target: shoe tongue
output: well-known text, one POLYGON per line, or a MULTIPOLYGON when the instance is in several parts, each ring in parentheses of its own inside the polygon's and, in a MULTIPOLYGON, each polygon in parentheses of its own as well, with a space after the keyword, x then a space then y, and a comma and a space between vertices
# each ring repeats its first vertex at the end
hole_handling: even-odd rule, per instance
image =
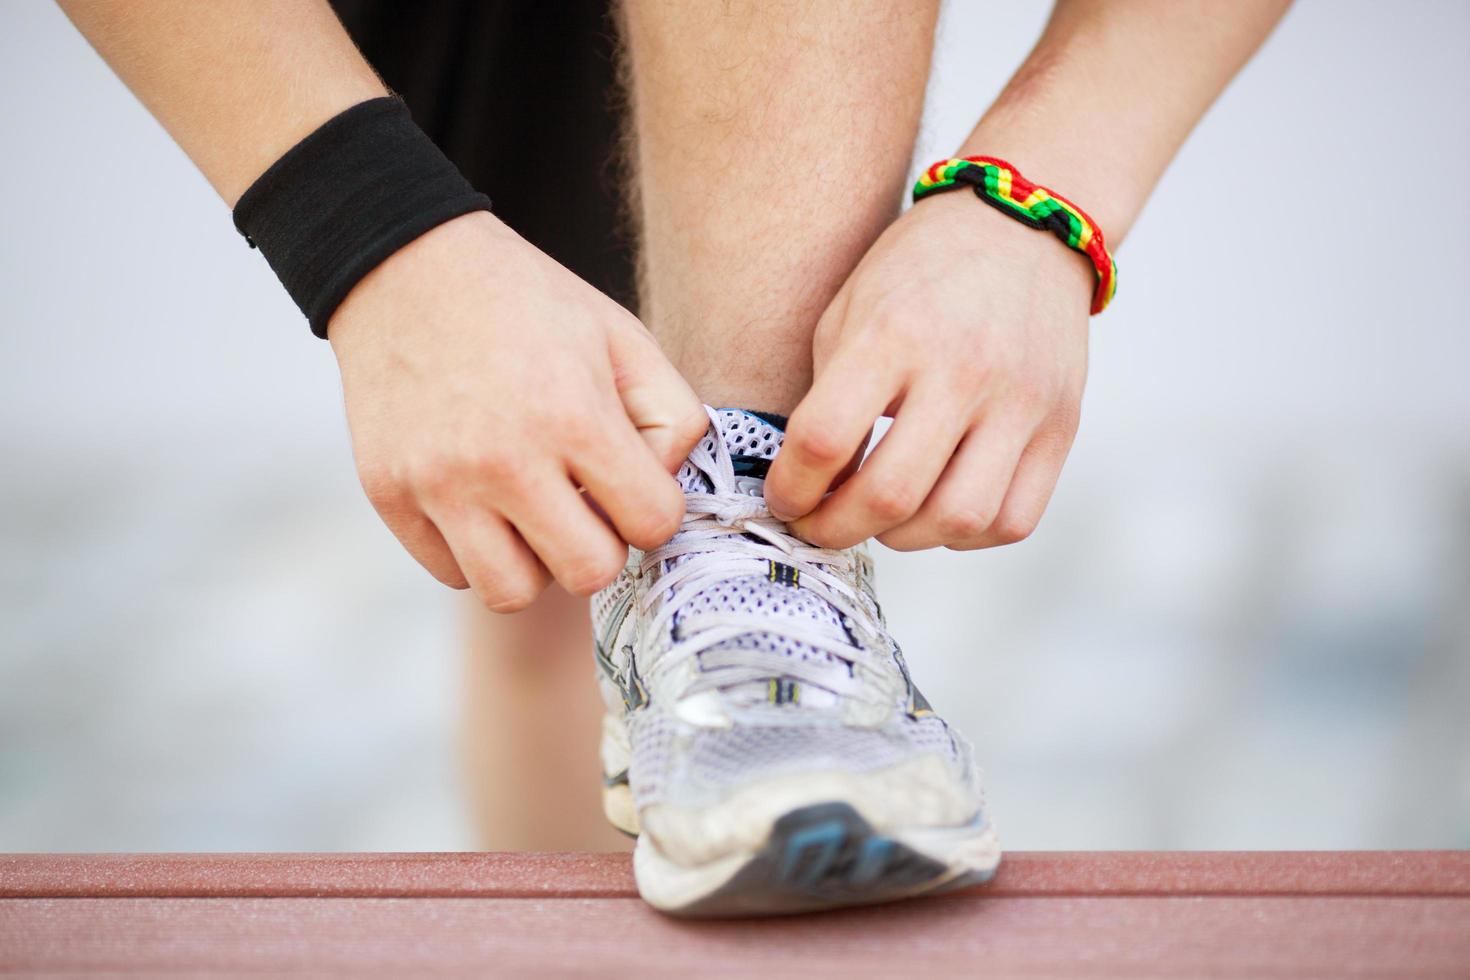
MULTIPOLYGON (((770 464, 778 452, 784 437, 785 417, 771 413, 735 408, 716 409, 718 435, 730 455, 736 486, 742 492, 757 496, 762 496, 763 482, 770 464)), ((705 475, 687 461, 678 472, 678 481, 686 491, 709 491, 711 487, 705 475)), ((706 436, 706 449, 713 453, 715 433, 706 436)))
MULTIPOLYGON (((703 616, 747 613, 756 609, 776 622, 789 619, 845 643, 847 636, 836 610, 818 595, 802 587, 794 576, 781 575, 774 566, 767 573, 738 577, 698 593, 688 612, 680 614, 679 622, 696 622, 703 616)), ((734 408, 716 409, 716 422, 702 445, 713 456, 715 437, 720 438, 730 454, 735 488, 742 493, 762 497, 764 478, 784 439, 785 417, 770 413, 734 408)), ((796 660, 835 661, 830 655, 777 633, 756 630, 719 644, 707 651, 709 658, 728 661, 732 655, 738 660, 740 650, 752 650, 796 660)), ((787 703, 794 700, 812 706, 831 706, 837 699, 819 688, 803 692, 777 672, 767 681, 744 682, 722 690, 736 703, 787 703)), ((688 491, 707 492, 713 489, 703 471, 686 462, 677 475, 680 483, 688 491)))

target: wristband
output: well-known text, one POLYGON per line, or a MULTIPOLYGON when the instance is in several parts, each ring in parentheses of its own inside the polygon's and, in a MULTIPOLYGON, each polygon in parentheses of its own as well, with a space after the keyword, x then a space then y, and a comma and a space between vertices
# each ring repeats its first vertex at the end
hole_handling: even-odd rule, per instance
POLYGON ((284 154, 249 187, 234 208, 234 223, 251 247, 258 247, 319 338, 326 338, 329 319, 357 282, 394 252, 439 224, 473 211, 490 209, 490 200, 475 189, 412 120, 405 104, 398 98, 382 97, 360 103, 332 118, 284 154))
POLYGON ((1116 293, 1117 269, 1099 227, 1082 209, 1054 192, 1028 181, 1010 164, 997 158, 977 156, 940 161, 924 171, 913 188, 913 200, 917 202, 927 196, 966 185, 972 186, 980 199, 1031 227, 1051 231, 1071 248, 1083 253, 1094 265, 1097 281, 1091 307, 1091 314, 1101 313, 1116 293))

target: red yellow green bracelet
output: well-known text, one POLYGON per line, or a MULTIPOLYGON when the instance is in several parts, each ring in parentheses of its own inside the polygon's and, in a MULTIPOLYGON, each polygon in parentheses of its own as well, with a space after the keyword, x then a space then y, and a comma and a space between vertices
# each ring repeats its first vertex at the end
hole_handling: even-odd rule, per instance
POLYGON ((1052 232, 1071 248, 1087 256, 1095 268, 1097 281, 1091 308, 1091 314, 1101 313, 1116 293, 1117 269, 1099 227, 1083 210, 1060 195, 1027 180, 1010 164, 998 158, 975 156, 939 161, 923 172, 913 188, 913 201, 964 185, 972 186, 979 198, 1027 225, 1052 232))

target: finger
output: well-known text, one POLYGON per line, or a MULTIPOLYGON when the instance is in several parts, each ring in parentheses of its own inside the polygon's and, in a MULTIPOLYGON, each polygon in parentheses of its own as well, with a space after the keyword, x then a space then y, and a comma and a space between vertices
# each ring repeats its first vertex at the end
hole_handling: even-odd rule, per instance
POLYGON ((431 519, 426 516, 408 493, 388 488, 385 482, 364 478, 363 484, 372 505, 390 531, 417 562, 442 584, 461 590, 468 588, 469 584, 445 539, 431 519))
POLYGON ((891 428, 851 478, 818 504, 815 510, 792 524, 792 530, 808 541, 826 548, 848 548, 906 522, 920 509, 949 462, 966 429, 966 420, 937 394, 923 395, 916 392, 906 395, 891 428))
POLYGON ((527 478, 524 492, 502 502, 502 511, 559 583, 572 594, 587 596, 610 584, 626 563, 628 553, 627 546, 592 509, 588 501, 576 491, 570 478, 564 473, 549 473, 544 476, 527 478))
POLYGON ((1037 526, 1053 494, 1072 441, 1072 434, 1050 433, 1036 437, 1022 454, 1009 489, 995 518, 988 529, 977 538, 947 545, 954 550, 972 550, 1019 542, 1030 536, 1037 526))
POLYGON ((456 517, 436 515, 459 567, 476 595, 486 607, 495 612, 508 613, 525 609, 550 584, 550 574, 515 529, 503 519, 487 511, 473 508, 456 517))
MULTIPOLYGON (((572 477, 585 488, 625 541, 646 551, 664 543, 678 530, 685 513, 684 496, 679 486, 650 450, 638 431, 617 412, 606 415, 612 422, 587 435, 570 467, 572 477)), ((701 417, 708 421, 701 408, 701 417)))
POLYGON ((812 512, 829 489, 835 477, 863 450, 876 420, 894 403, 902 387, 902 378, 891 359, 875 358, 866 353, 836 354, 790 417, 781 449, 771 467, 763 490, 768 505, 778 518, 789 521, 812 512))
POLYGON ((902 551, 922 550, 952 543, 978 540, 990 527, 1000 510, 1013 479, 1017 464, 1034 428, 1012 416, 993 412, 982 417, 980 423, 965 436, 926 500, 911 519, 879 536, 879 540, 888 547, 902 551))
POLYGON ((710 421, 701 402, 642 325, 635 322, 610 331, 609 351, 614 371, 614 381, 624 412, 666 470, 675 471, 706 431, 710 421))

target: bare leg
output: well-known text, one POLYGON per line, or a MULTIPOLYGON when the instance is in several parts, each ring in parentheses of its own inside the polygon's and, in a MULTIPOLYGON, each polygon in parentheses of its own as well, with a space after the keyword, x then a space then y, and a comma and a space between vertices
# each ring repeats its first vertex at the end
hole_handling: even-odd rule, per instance
POLYGON ((598 751, 602 708, 595 681, 587 601, 553 586, 524 612, 508 615, 492 614, 477 602, 465 602, 467 636, 462 757, 480 846, 489 850, 625 850, 631 843, 608 825, 601 812, 598 751))
MULTIPOLYGON (((770 2, 699 5, 630 0, 624 14, 634 132, 632 146, 634 216, 641 232, 641 308, 666 351, 706 402, 787 412, 812 382, 811 333, 818 317, 870 244, 897 215, 922 107, 937 9, 933 4, 831 3, 792 5, 770 2)), ((524 613, 498 618, 477 608, 470 612, 466 758, 482 844, 493 849, 604 849, 627 845, 600 816, 597 752, 601 707, 592 674, 586 604, 554 589, 524 613)))
POLYGON ((789 412, 812 383, 811 335, 819 316, 868 247, 898 213, 922 109, 938 3, 834 0, 798 4, 769 0, 689 5, 671 0, 626 0, 623 14, 635 139, 629 153, 635 174, 635 215, 641 234, 641 304, 645 320, 695 391, 708 403, 789 412))

